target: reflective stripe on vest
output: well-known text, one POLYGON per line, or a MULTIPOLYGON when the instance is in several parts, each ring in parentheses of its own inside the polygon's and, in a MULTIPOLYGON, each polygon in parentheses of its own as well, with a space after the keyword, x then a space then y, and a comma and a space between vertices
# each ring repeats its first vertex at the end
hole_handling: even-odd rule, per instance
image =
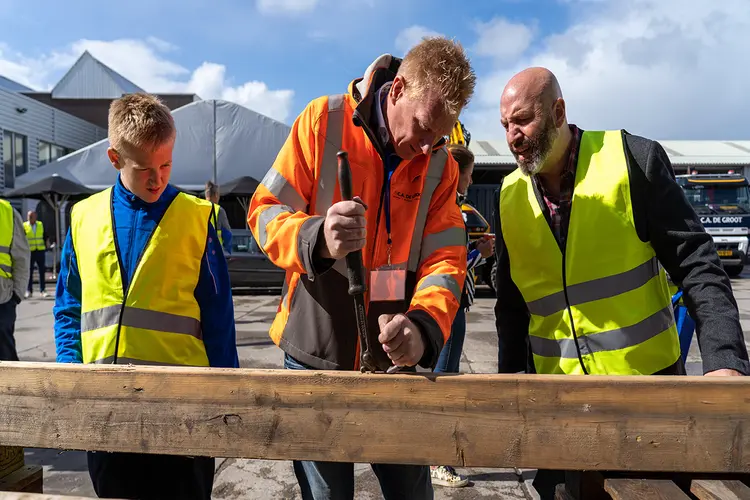
POLYGON ((45 250, 46 248, 44 242, 44 228, 42 222, 38 220, 36 223, 36 232, 33 231, 30 222, 26 221, 24 223, 24 229, 29 245, 31 251, 45 250))
POLYGON ((71 232, 82 284, 81 319, 81 339, 84 363, 126 363, 156 365, 209 366, 202 338, 199 307, 194 295, 206 242, 208 225, 212 214, 212 203, 180 192, 174 199, 150 237, 137 265, 127 290, 123 290, 122 270, 112 227, 112 187, 76 204, 71 215, 71 232))
POLYGON ((0 277, 8 279, 12 279, 12 259, 10 253, 10 248, 12 243, 14 228, 14 209, 10 203, 6 200, 0 200, 0 277))
MULTIPOLYGON (((269 169, 260 184, 264 187, 280 201, 282 205, 270 205, 260 212, 258 228, 260 248, 264 248, 267 238, 266 225, 281 213, 305 212, 311 210, 310 214, 324 216, 333 203, 337 181, 337 153, 342 148, 345 115, 345 94, 329 95, 327 119, 321 164, 316 179, 316 189, 314 195, 314 206, 308 207, 303 199, 289 182, 274 168, 269 169)), ((432 252, 444 246, 465 244, 465 233, 462 227, 456 231, 450 230, 434 235, 423 236, 430 202, 433 194, 440 182, 448 159, 448 151, 442 147, 431 154, 423 189, 420 195, 418 210, 411 242, 408 262, 393 263, 394 268, 405 267, 410 271, 416 272, 420 264, 432 252)), ((439 279, 435 277, 420 284, 420 289, 429 286, 442 286, 452 291, 459 288, 454 276, 446 275, 439 279)), ((347 276, 345 259, 338 259, 332 267, 343 276, 347 276)), ((298 241, 298 248, 302 248, 301 241, 298 241)), ((299 230, 300 238, 305 232, 299 230)), ((456 298, 461 298, 459 290, 456 298)))
POLYGON ((659 265, 652 246, 639 240, 633 219, 629 178, 621 131, 584 132, 581 139, 566 247, 564 253, 560 250, 539 203, 531 179, 517 170, 505 178, 500 197, 500 212, 502 235, 509 254, 511 277, 525 299, 530 315, 529 336, 537 373, 583 373, 581 361, 589 374, 651 374, 675 364, 680 354, 679 343, 671 306, 671 298, 665 272, 659 265))

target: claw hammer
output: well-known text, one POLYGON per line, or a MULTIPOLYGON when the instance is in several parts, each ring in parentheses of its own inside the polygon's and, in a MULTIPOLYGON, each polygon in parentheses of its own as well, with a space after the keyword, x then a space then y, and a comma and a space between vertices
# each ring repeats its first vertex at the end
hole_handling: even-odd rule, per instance
MULTIPOLYGON (((361 249, 345 255, 349 285, 348 292, 354 299, 356 321, 360 342, 360 372, 375 372, 379 371, 371 352, 368 335, 367 318, 364 300, 364 296, 367 289, 361 249)), ((342 200, 352 200, 352 186, 351 171, 347 152, 341 151, 337 152, 338 165, 338 176, 342 200)))

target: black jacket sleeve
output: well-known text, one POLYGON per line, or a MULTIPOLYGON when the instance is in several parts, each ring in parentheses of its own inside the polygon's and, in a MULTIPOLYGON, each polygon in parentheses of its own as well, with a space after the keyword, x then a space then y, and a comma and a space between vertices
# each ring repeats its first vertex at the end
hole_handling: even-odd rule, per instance
POLYGON ((711 237, 705 231, 682 189, 676 182, 669 158, 660 143, 626 133, 625 140, 630 171, 636 228, 642 241, 650 241, 659 260, 675 284, 684 290, 684 300, 690 314, 696 322, 696 331, 703 362, 703 373, 723 368, 734 369, 746 375, 750 374, 750 366, 737 306, 728 277, 722 267, 711 237))
POLYGON ((529 313, 522 295, 511 277, 509 257, 503 240, 499 212, 499 194, 502 183, 495 193, 493 211, 496 239, 495 249, 496 271, 496 285, 497 299, 495 307, 496 326, 498 337, 498 373, 515 373, 528 371, 528 365, 533 365, 529 357, 528 345, 529 313))

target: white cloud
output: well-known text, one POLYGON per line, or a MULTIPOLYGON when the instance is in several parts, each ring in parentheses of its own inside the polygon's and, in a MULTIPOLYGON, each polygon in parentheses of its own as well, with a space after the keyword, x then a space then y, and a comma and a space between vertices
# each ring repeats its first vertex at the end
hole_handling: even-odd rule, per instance
POLYGON ((414 25, 402 30, 397 36, 394 43, 397 50, 404 54, 411 48, 416 45, 425 37, 438 36, 442 36, 442 34, 420 25, 414 25))
POLYGON ((529 48, 537 28, 518 23, 513 23, 503 18, 495 18, 486 23, 478 23, 474 29, 479 36, 475 49, 478 55, 492 57, 501 61, 507 61, 515 59, 522 55, 529 48))
POLYGON ((566 102, 569 120, 587 129, 626 128, 629 132, 657 139, 736 139, 747 135, 747 118, 750 114, 750 99, 746 90, 750 77, 747 49, 750 44, 750 9, 746 9, 746 0, 727 0, 720 3, 698 0, 587 0, 586 10, 581 10, 580 0, 569 0, 570 8, 586 14, 575 16, 575 23, 562 32, 548 36, 529 48, 512 64, 496 63, 495 69, 479 78, 476 96, 464 118, 474 138, 494 138, 504 136, 499 121, 499 99, 504 86, 514 73, 528 66, 546 66, 558 76, 566 102))
POLYGON ((250 81, 236 87, 228 86, 225 80, 226 69, 223 65, 205 62, 194 71, 188 84, 187 88, 204 98, 220 98, 241 104, 267 116, 283 121, 288 118, 294 94, 293 90, 270 90, 265 83, 258 81, 250 81))
POLYGON ((168 42, 155 38, 143 40, 120 39, 111 41, 91 40, 81 40, 60 51, 34 58, 30 58, 12 51, 6 46, 0 45, 0 74, 38 90, 49 90, 72 65, 84 50, 88 50, 93 56, 146 91, 157 93, 195 93, 204 99, 222 99, 229 100, 281 121, 285 121, 289 118, 294 94, 293 90, 270 90, 264 82, 251 81, 235 86, 226 78, 226 66, 216 63, 206 62, 192 71, 165 57, 164 53, 176 51, 177 47, 168 42))
POLYGON ((256 4, 259 11, 265 14, 291 14, 310 13, 317 5, 319 0, 257 0, 256 4))

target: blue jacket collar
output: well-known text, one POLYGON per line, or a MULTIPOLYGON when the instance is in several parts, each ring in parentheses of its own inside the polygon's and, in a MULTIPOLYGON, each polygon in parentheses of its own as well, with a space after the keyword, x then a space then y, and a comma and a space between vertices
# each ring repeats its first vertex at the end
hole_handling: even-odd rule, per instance
POLYGON ((116 204, 121 205, 134 210, 140 209, 153 210, 165 210, 178 194, 178 190, 170 184, 168 184, 161 196, 156 202, 148 203, 138 197, 126 188, 122 182, 119 173, 113 191, 113 197, 116 204))

